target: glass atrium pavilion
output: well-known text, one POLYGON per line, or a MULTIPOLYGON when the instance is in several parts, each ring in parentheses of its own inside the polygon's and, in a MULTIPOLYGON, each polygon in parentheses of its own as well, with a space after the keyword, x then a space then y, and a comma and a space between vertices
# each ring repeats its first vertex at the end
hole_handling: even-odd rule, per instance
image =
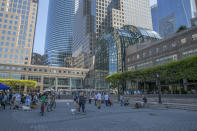
MULTIPOLYGON (((99 39, 96 44, 95 59, 95 72, 100 72, 99 74, 102 72, 109 72, 101 75, 105 77, 114 73, 121 72, 125 71, 125 66, 126 48, 127 48, 132 45, 136 44, 145 43, 143 42, 154 41, 162 38, 157 33, 151 30, 146 29, 133 26, 129 25, 128 25, 126 26, 125 26, 121 29, 117 29, 113 28, 109 31, 103 34, 103 36, 99 38, 99 39)), ((95 77, 98 76, 97 74, 95 77)))

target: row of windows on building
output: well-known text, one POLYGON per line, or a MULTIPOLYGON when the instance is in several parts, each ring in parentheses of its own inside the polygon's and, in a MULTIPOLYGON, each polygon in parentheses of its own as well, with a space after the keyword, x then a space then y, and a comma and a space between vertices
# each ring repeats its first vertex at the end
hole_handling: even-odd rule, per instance
MULTIPOLYGON (((31 23, 29 27, 30 29, 28 30, 28 28, 28 26, 26 25, 20 25, 18 29, 17 26, 18 22, 16 20, 15 23, 17 24, 13 25, 9 25, 5 24, 6 22, 7 24, 7 20, 5 18, 4 23, 4 24, 0 24, 0 27, 3 29, 15 30, 20 29, 22 33, 22 31, 27 31, 27 29, 29 32, 32 32, 32 28, 33 26, 31 23)), ((2 20, 0 17, 0 22, 2 22, 2 20)), ((12 20, 8 21, 11 23, 12 23, 12 20)), ((27 23, 28 23, 28 22, 27 21, 27 23)))
POLYGON ((10 60, 6 60, 8 59, 2 60, 0 58, 0 63, 4 63, 15 64, 23 64, 27 65, 28 63, 29 62, 24 62, 20 60, 21 61, 17 60, 16 61, 10 60))
POLYGON ((24 20, 28 20, 29 18, 29 16, 23 15, 19 15, 21 16, 16 15, 16 16, 12 14, 0 13, 0 17, 3 18, 4 16, 4 19, 19 20, 19 19, 24 20))
MULTIPOLYGON (((137 69, 141 69, 151 67, 155 65, 168 63, 169 62, 178 60, 178 56, 177 54, 173 54, 175 55, 165 56, 160 58, 156 58, 153 63, 153 60, 138 64, 135 66, 134 65, 129 67, 128 66, 128 70, 135 70, 137 66, 137 69)), ((182 52, 180 57, 183 58, 189 57, 192 56, 197 55, 197 49, 191 49, 193 50, 189 50, 182 52)))
MULTIPOLYGON (((3 35, 7 35, 5 34, 10 35, 12 35, 16 36, 17 35, 16 31, 8 31, 10 30, 6 31, 8 30, 3 30, 1 31, 3 35)), ((24 40, 26 40, 26 34, 25 36, 24 31, 21 30, 19 33, 20 33, 19 38, 19 39, 24 40), (22 37, 22 35, 23 35, 23 36, 22 37)), ((33 34, 29 33, 29 38, 30 36, 29 40, 32 36, 32 35, 33 34)), ((0 23, 0 27, 1 29, 1 25, 0 23)))
MULTIPOLYGON (((156 54, 162 51, 164 52, 168 50, 169 49, 176 47, 178 43, 173 42, 170 44, 170 48, 168 47, 166 46, 168 45, 163 45, 161 49, 157 47, 155 49, 151 49, 151 50, 145 52, 145 50, 143 53, 135 55, 131 58, 128 58, 127 61, 129 62, 140 59, 141 58, 143 58, 148 57, 153 55, 153 53, 156 54)), ((183 44, 187 43, 187 39, 186 38, 182 38, 180 41, 181 44, 183 44)), ((197 40, 197 34, 193 34, 192 37, 193 42, 195 40, 197 40)))
POLYGON ((18 53, 29 55, 30 53, 30 51, 29 50, 25 50, 21 49, 22 50, 16 49, 12 49, 4 48, 0 48, 0 52, 4 52, 2 51, 7 52, 19 54, 18 53))
MULTIPOLYGON (((1 36, 1 40, 14 41, 12 42, 16 41, 16 37, 12 37, 8 36, 7 37, 5 36, 1 36)), ((31 42, 31 38, 30 39, 29 37, 28 42, 31 42)), ((25 41, 22 41, 23 44, 24 42, 23 46, 24 44, 25 46, 25 41)), ((22 37, 20 37, 21 39, 20 40, 24 40, 25 38, 22 39, 22 37)), ((21 42, 18 43, 20 43, 19 46, 21 43, 21 42)))
MULTIPOLYGON (((30 3, 32 1, 30 0, 9 0, 11 3, 16 4, 16 3, 26 5, 30 3)), ((4 0, 2 1, 6 2, 8 1, 4 0)))
POLYGON ((13 55, 11 54, 12 55, 4 54, 5 55, 0 54, 0 58, 9 59, 7 58, 12 59, 16 59, 20 58, 20 60, 23 60, 25 58, 25 60, 28 60, 28 56, 24 57, 24 56, 13 55))
MULTIPOLYGON (((49 85, 47 84, 51 85, 49 86, 55 85, 55 77, 44 77, 43 80, 43 84, 49 85)), ((25 80, 25 74, 13 73, 11 73, 10 76, 11 79, 21 80, 25 80)), ((70 85, 70 78, 57 78, 57 84, 60 85, 70 85)), ((36 81, 40 83, 41 83, 41 76, 37 75, 29 75, 27 76, 28 78, 26 79, 36 81)), ((82 85, 82 79, 80 78, 71 78, 72 85, 82 85)), ((7 73, 0 73, 0 79, 7 79, 9 78, 9 74, 7 73)))
POLYGON ((56 73, 61 74, 59 73, 66 74, 81 75, 86 75, 86 73, 84 72, 71 71, 65 70, 49 69, 34 68, 22 67, 24 68, 20 67, 12 66, 7 66, 1 65, 0 68, 0 70, 5 70, 20 71, 28 71, 32 72, 30 71, 35 72, 39 72, 52 73, 56 73))
MULTIPOLYGON (((17 46, 13 43, 0 41, 0 46, 3 47, 3 46, 8 47, 13 47, 17 46)), ((20 41, 19 39, 18 44, 19 46, 16 47, 20 47, 21 44, 23 47, 24 47, 26 43, 25 41, 20 41)), ((26 45, 28 46, 26 47, 31 47, 30 43, 26 45)), ((14 52, 15 51, 11 51, 14 49, 10 49, 10 52, 14 52)), ((0 48, 0 51, 3 51, 3 48, 0 48)), ((19 52, 17 48, 16 51, 17 54, 19 52)), ((6 50, 6 49, 5 48, 5 50, 6 50)), ((22 51, 21 50, 21 52, 22 52, 22 51)))

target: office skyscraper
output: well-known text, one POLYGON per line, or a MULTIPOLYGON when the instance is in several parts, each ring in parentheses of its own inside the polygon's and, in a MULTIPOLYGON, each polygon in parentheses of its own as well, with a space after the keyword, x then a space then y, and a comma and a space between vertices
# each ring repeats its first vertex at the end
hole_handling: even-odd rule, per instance
POLYGON ((31 59, 32 51, 34 40, 34 35, 36 24, 38 5, 38 0, 1 0, 0 3, 0 63, 4 63, 25 64, 31 64, 31 59))
POLYGON ((47 64, 53 66, 64 66, 68 67, 70 65, 65 64, 65 59, 72 56, 72 32, 73 20, 75 8, 75 0, 49 0, 48 20, 47 23, 46 41, 45 46, 45 55, 47 55, 47 64))
POLYGON ((191 26, 190 19, 195 17, 197 16, 197 12, 196 7, 197 1, 195 0, 158 0, 156 6, 155 4, 152 8, 152 15, 153 27, 155 31, 159 33, 162 37, 166 37, 175 33, 180 26, 192 27, 191 26))
POLYGON ((125 25, 134 25, 140 27, 142 27, 148 29, 152 29, 151 12, 149 0, 137 0, 139 1, 133 0, 77 0, 77 2, 75 20, 73 31, 73 47, 72 49, 74 58, 75 57, 84 57, 79 59, 85 59, 85 62, 83 64, 77 63, 77 65, 81 65, 81 67, 86 67, 88 68, 92 66, 94 62, 94 57, 95 43, 97 38, 98 38, 106 31, 111 27, 120 28, 124 26, 125 25))

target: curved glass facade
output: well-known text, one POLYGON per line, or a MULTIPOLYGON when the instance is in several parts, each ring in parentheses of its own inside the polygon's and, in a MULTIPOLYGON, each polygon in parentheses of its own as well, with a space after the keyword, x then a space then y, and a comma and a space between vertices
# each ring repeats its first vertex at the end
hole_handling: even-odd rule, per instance
POLYGON ((152 41, 157 40, 162 38, 155 32, 154 31, 129 25, 130 26, 125 26, 121 29, 116 29, 112 28, 109 32, 107 32, 98 40, 96 44, 95 61, 95 69, 98 70, 108 72, 108 74, 111 74, 124 71, 125 69, 125 64, 126 48, 127 48, 132 45, 139 43, 143 43, 148 41, 152 41))
POLYGON ((47 62, 48 65, 55 66, 64 66, 68 67, 69 66, 65 64, 64 59, 67 57, 71 57, 72 55, 72 47, 71 49, 72 43, 72 28, 74 20, 75 5, 75 1, 73 0, 50 0, 49 3, 48 19, 47 24, 47 28, 45 48, 45 53, 48 57, 47 62))

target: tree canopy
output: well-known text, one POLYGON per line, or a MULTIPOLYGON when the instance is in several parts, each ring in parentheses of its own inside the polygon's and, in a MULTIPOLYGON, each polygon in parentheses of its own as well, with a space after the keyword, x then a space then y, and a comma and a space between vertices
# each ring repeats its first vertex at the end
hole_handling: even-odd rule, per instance
POLYGON ((106 77, 106 80, 111 83, 120 84, 125 81, 129 80, 140 81, 155 81, 157 73, 158 74, 159 74, 161 80, 167 82, 175 82, 183 79, 186 78, 189 80, 197 80, 197 56, 191 56, 193 57, 186 58, 178 61, 174 61, 166 64, 154 66, 149 68, 142 69, 133 71, 129 71, 118 73, 113 74, 106 77))
POLYGON ((12 88, 19 88, 23 86, 25 87, 25 86, 29 88, 35 88, 37 84, 37 82, 36 81, 28 80, 22 80, 8 79, 0 79, 0 83, 2 83, 12 88))
POLYGON ((176 33, 183 32, 181 31, 187 30, 187 27, 185 26, 180 26, 177 31, 176 33))

